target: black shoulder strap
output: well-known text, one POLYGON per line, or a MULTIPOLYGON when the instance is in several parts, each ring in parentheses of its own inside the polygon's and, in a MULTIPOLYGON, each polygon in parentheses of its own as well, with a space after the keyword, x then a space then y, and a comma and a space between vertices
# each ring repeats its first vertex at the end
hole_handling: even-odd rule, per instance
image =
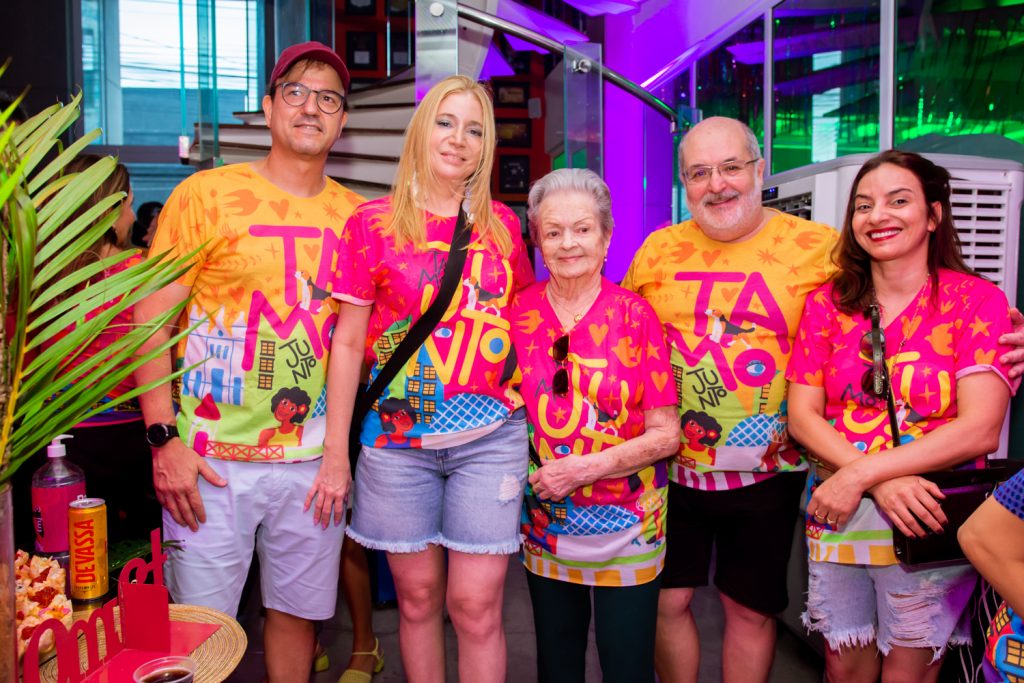
POLYGON ((350 428, 350 456, 353 466, 358 455, 358 436, 362 421, 373 404, 405 365, 408 360, 434 330, 449 306, 461 280, 471 233, 465 212, 460 208, 440 288, 433 302, 407 333, 366 391, 357 395, 350 428))
POLYGON ((886 399, 887 409, 892 437, 892 445, 894 448, 901 445, 901 438, 894 403, 894 396, 890 378, 887 366, 883 362, 883 372, 885 377, 886 391, 886 399))

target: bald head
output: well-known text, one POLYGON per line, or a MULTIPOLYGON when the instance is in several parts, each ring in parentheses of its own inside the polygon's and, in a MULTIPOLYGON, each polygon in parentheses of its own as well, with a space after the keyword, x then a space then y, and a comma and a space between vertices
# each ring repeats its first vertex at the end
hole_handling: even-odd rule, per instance
POLYGON ((686 168, 685 159, 686 150, 688 141, 698 139, 704 135, 710 135, 726 137, 731 139, 742 138, 746 147, 749 159, 756 159, 761 157, 759 143, 755 134, 747 125, 735 119, 717 116, 704 119, 688 131, 679 146, 678 151, 680 172, 686 168))
POLYGON ((761 204, 764 164, 760 156, 757 139, 746 125, 736 120, 723 117, 713 117, 700 122, 685 135, 679 149, 681 177, 685 187, 687 205, 697 225, 709 238, 723 242, 733 242, 748 239, 758 232, 767 220, 767 215, 761 204))

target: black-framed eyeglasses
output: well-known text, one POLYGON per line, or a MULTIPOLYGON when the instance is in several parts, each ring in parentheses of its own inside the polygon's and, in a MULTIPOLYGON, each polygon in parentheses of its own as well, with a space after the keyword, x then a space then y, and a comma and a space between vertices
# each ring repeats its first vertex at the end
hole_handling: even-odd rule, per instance
POLYGON ((301 83, 289 82, 281 85, 280 89, 283 100, 291 106, 299 107, 304 105, 311 93, 315 93, 317 107, 325 114, 335 114, 344 106, 345 96, 338 92, 331 90, 314 90, 301 83))
POLYGON ((708 165, 700 166, 694 166, 687 169, 683 173, 686 180, 689 184, 700 185, 709 182, 716 170, 722 178, 735 178, 741 175, 749 165, 757 163, 761 158, 756 158, 748 161, 731 161, 712 166, 708 165))
POLYGON ((568 356, 569 346, 569 335, 566 334, 552 341, 552 356, 554 360, 559 366, 553 377, 552 386, 552 390, 555 395, 560 397, 567 395, 569 386, 569 378, 568 371, 565 364, 568 356))
POLYGON ((889 381, 887 369, 885 365, 885 336, 880 324, 880 310, 878 304, 872 304, 869 308, 869 314, 873 328, 862 337, 861 344, 861 352, 870 357, 872 364, 864 373, 861 380, 861 387, 864 392, 879 398, 886 398, 889 388, 889 381))

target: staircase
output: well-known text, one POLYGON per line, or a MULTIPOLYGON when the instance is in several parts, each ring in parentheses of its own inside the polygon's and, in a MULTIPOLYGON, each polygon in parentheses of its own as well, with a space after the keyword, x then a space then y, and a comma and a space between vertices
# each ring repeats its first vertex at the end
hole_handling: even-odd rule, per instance
MULTIPOLYGON (((405 130, 415 108, 415 84, 413 71, 410 69, 380 83, 361 88, 355 85, 348 99, 348 120, 341 137, 333 146, 327 159, 326 174, 353 191, 371 200, 389 193, 403 145, 405 130)), ((262 111, 252 112, 235 112, 234 116, 242 122, 237 124, 220 124, 219 129, 219 151, 225 164, 252 161, 265 157, 270 146, 271 138, 262 111)), ((198 145, 192 145, 191 161, 198 163, 198 145)))

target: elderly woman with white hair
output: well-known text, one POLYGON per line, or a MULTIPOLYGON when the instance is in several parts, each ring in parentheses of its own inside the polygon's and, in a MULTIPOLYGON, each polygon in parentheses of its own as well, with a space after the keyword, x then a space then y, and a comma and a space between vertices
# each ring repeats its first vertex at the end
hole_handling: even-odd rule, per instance
POLYGON ((531 427, 531 468, 521 520, 525 538, 523 555, 534 612, 539 681, 584 681, 584 665, 593 595, 596 638, 604 681, 654 681, 654 644, 660 574, 665 556, 664 529, 667 477, 665 458, 677 451, 679 436, 675 387, 662 328, 651 306, 639 296, 615 285, 601 275, 613 228, 608 187, 595 173, 582 169, 560 169, 538 180, 529 194, 528 218, 531 235, 541 252, 551 278, 518 292, 511 311, 512 337, 522 376, 521 390, 531 427))

